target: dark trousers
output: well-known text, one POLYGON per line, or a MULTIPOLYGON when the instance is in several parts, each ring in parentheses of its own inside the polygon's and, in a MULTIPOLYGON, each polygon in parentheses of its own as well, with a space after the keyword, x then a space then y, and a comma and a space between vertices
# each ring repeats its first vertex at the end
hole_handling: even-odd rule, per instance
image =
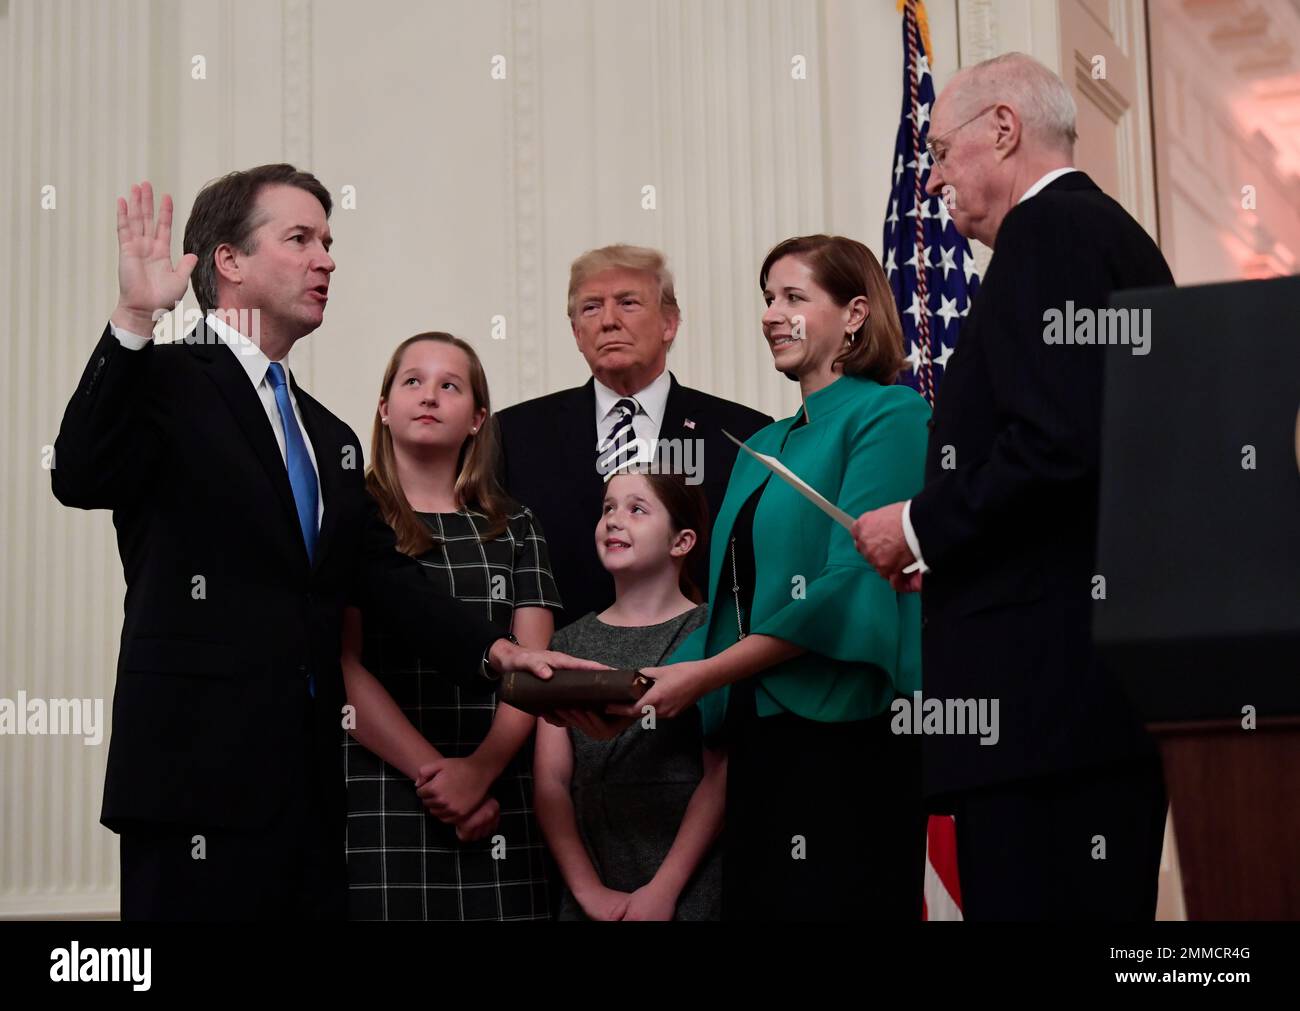
POLYGON ((292 814, 288 809, 266 831, 242 832, 198 826, 137 825, 124 828, 120 835, 121 887, 121 915, 123 920, 181 920, 214 921, 278 919, 305 920, 346 919, 346 869, 342 826, 292 814), (203 839, 203 850, 199 851, 196 836, 203 839))
POLYGON ((753 688, 733 684, 727 719, 728 773, 724 837, 722 914, 725 920, 807 921, 920 920, 922 906, 926 820, 922 805, 919 738, 891 734, 888 712, 869 720, 826 724, 787 714, 759 717, 754 713, 753 688))
POLYGON ((1154 918, 1166 812, 1166 799, 1160 762, 1155 758, 964 792, 954 798, 959 872, 964 919, 975 921, 1036 920, 1108 920, 1149 921, 1154 918))
POLYGON ((347 876, 341 766, 319 767, 326 752, 319 735, 313 744, 311 700, 304 698, 303 722, 297 733, 286 732, 284 761, 294 764, 295 781, 301 784, 269 825, 252 832, 198 825, 131 823, 120 828, 121 910, 122 920, 341 920, 347 917, 347 876))

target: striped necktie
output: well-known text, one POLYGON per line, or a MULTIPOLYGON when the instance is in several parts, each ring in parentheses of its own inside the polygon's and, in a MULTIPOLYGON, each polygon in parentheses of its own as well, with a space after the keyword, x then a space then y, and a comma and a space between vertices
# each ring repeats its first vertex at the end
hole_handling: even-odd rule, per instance
POLYGON ((597 471, 603 478, 614 473, 629 462, 633 457, 637 448, 634 444, 633 418, 641 409, 639 404, 634 398, 624 397, 617 402, 612 410, 616 417, 615 423, 607 437, 598 445, 597 456, 597 471))

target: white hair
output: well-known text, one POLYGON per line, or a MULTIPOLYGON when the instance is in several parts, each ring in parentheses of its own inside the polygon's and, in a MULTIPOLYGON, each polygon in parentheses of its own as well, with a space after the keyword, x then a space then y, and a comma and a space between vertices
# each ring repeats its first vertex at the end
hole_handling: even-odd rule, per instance
POLYGON ((1044 145, 1071 155, 1077 138, 1075 101, 1064 81, 1036 59, 1021 52, 1009 52, 964 69, 959 87, 963 100, 973 112, 983 107, 997 103, 1006 104, 1015 110, 1026 133, 1044 145))

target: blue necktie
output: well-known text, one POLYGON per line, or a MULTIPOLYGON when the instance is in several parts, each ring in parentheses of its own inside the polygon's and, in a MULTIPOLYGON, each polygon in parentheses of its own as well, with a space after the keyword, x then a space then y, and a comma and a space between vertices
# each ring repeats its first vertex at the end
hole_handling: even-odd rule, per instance
MULTIPOLYGON (((285 436, 287 470, 309 559, 313 559, 318 535, 317 517, 318 511, 318 495, 317 476, 289 399, 287 384, 283 366, 277 362, 271 362, 268 369, 268 376, 273 388, 285 436)), ((314 698, 316 693, 314 674, 309 672, 307 682, 309 694, 314 698)))
POLYGON ((313 559, 318 536, 318 491, 317 476, 290 402, 285 374, 281 363, 273 362, 269 364, 268 375, 273 388, 284 431, 288 475, 309 560, 313 559))

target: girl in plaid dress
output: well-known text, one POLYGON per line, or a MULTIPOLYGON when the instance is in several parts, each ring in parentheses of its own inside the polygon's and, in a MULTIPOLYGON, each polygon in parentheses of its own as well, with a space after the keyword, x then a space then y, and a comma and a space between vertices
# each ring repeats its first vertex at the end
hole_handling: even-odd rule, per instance
MULTIPOLYGON (((348 807, 347 851, 350 915, 354 919, 480 920, 549 919, 543 841, 533 816, 529 742, 535 718, 495 701, 494 683, 485 679, 481 691, 468 690, 418 662, 384 624, 384 617, 350 610, 345 617, 343 669, 355 723, 344 743, 348 807)), ((552 609, 560 606, 542 530, 530 512, 506 498, 495 479, 496 451, 485 372, 469 344, 444 332, 419 333, 398 346, 385 371, 373 432, 367 484, 403 551, 423 563, 427 575, 453 597, 482 606, 486 618, 530 648, 546 649, 553 630, 552 609)))

